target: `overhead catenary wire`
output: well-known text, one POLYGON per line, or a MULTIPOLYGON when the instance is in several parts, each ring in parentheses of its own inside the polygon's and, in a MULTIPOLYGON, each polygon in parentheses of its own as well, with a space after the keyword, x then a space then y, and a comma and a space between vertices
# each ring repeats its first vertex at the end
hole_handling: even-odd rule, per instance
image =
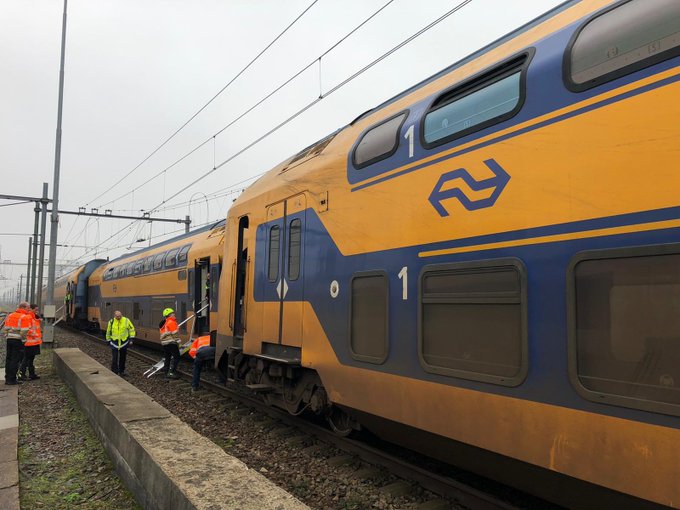
MULTIPOLYGON (((260 142, 282 127, 290 122, 330 95, 339 90, 392 54, 411 42, 467 5, 473 0, 464 0, 426 26, 402 41, 380 56, 329 90, 320 97, 316 98, 271 129, 223 161, 206 172, 174 194, 164 198, 161 202, 146 212, 152 212, 181 194, 260 142)), ((317 62, 316 59, 302 69, 307 69, 317 62)), ((131 228, 131 224, 112 235, 111 238, 127 228, 131 228)), ((204 145, 214 137, 212 136, 200 145, 204 145)), ((270 97, 271 93, 264 99, 257 103, 259 104, 270 97)), ((217 133, 222 133, 227 126, 217 133)), ((170 235, 169 232, 161 235, 170 235)), ((139 188, 137 186, 133 191, 139 188)), ((233 124, 233 120, 229 125, 233 124)))
POLYGON ((132 174, 169 142, 214 101, 218 97, 244 73, 248 69, 273 45, 305 14, 319 1, 313 0, 311 4, 306 8, 281 32, 242 69, 207 102, 174 132, 145 158, 122 178, 118 180, 111 186, 91 200, 86 205, 92 203, 112 189, 132 174))
MULTIPOLYGON (((319 56, 301 68, 279 85, 235 118, 212 135, 183 155, 165 168, 135 187, 129 192, 118 196, 123 197, 140 189, 160 176, 165 176, 166 172, 171 169, 203 147, 211 141, 213 141, 226 130, 232 126, 261 105, 300 76, 319 62, 322 58, 328 54, 360 29, 392 3, 395 0, 389 0, 367 18, 355 27, 333 44, 319 56)), ((113 202, 112 201, 104 203, 99 207, 103 207, 113 202)), ((320 98, 324 97, 323 91, 320 89, 320 98)), ((213 161, 213 170, 216 166, 213 161)))
POLYGON ((447 18, 468 4, 473 0, 464 0, 446 13, 425 27, 401 42, 361 69, 319 97, 310 102, 283 121, 243 148, 187 185, 180 190, 164 200, 150 211, 153 211, 170 200, 182 193, 207 177, 223 166, 251 148, 272 134, 327 97, 343 87, 402 47, 411 42, 421 35, 447 18))

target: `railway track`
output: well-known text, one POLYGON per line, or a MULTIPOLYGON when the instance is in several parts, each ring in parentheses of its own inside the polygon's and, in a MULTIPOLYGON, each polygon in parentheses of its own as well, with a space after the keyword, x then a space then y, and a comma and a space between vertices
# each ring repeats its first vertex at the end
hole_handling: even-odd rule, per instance
MULTIPOLYGON (((450 508, 464 508, 472 510, 515 510, 529 507, 544 508, 543 502, 531 502, 527 505, 517 505, 459 481, 433 472, 361 441, 338 436, 326 427, 267 405, 257 398, 201 377, 201 384, 207 391, 198 394, 200 398, 216 406, 222 406, 226 412, 241 416, 254 414, 257 421, 268 421, 273 426, 269 434, 285 437, 288 444, 301 447, 305 444, 313 442, 310 438, 314 438, 322 444, 331 445, 344 453, 327 459, 328 464, 335 468, 360 461, 372 467, 357 470, 357 476, 369 479, 381 470, 385 470, 399 479, 379 488, 382 493, 392 496, 398 496, 410 493, 419 487, 437 496, 418 505, 419 510, 434 510, 450 508)), ((128 350, 128 355, 152 365, 159 361, 160 353, 154 356, 141 352, 138 345, 128 350)), ((106 343, 99 337, 88 333, 67 328, 72 333, 87 339, 101 348, 107 348, 106 343)), ((180 380, 174 384, 185 384, 191 381, 192 373, 179 369, 180 380)), ((318 445, 307 448, 319 449, 318 445)))

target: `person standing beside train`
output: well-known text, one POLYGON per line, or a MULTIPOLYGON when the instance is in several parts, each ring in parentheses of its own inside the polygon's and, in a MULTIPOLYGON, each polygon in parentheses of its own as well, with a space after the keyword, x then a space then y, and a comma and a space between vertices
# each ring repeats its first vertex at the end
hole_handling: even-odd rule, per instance
POLYGON ((26 340, 31 324, 31 317, 29 314, 29 304, 26 302, 21 302, 18 306, 16 311, 8 315, 3 326, 3 330, 6 335, 6 349, 5 382, 6 385, 15 385, 20 383, 17 380, 17 374, 23 351, 23 345, 26 340))
POLYGON ((112 357, 111 370, 113 373, 124 377, 127 351, 130 341, 136 334, 135 329, 132 323, 127 317, 123 317, 121 311, 114 311, 114 317, 108 323, 106 334, 106 338, 111 347, 112 357))
POLYGON ((200 390, 200 375, 204 361, 215 358, 216 347, 210 345, 211 341, 211 336, 209 335, 198 336, 193 342, 189 351, 189 355, 194 359, 194 363, 192 381, 192 393, 200 390))
POLYGON ((166 378, 175 379, 179 378, 176 372, 180 357, 179 346, 181 339, 179 335, 179 330, 174 310, 171 308, 166 308, 163 312, 163 320, 159 323, 161 345, 162 345, 165 355, 163 370, 166 378))
POLYGON ((27 381, 27 370, 28 372, 28 379, 35 380, 40 378, 35 371, 34 360, 35 356, 40 354, 40 346, 42 343, 41 318, 39 313, 37 304, 31 304, 29 312, 31 319, 31 324, 24 347, 24 352, 18 376, 18 380, 23 381, 27 381))

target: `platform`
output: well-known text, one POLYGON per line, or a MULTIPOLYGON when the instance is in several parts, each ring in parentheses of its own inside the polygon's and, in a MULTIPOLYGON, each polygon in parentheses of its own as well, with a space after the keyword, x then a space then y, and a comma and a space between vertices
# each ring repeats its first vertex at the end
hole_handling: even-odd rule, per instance
POLYGON ((18 446, 18 428, 19 424, 18 405, 18 386, 4 386, 4 368, 0 376, 0 507, 4 510, 19 510, 19 483, 17 450, 18 446))
POLYGON ((57 372, 73 392, 107 451, 121 478, 144 509, 183 509, 300 510, 309 508, 288 493, 222 450, 219 446, 196 432, 148 396, 77 349, 66 348, 53 350, 54 365, 57 372))

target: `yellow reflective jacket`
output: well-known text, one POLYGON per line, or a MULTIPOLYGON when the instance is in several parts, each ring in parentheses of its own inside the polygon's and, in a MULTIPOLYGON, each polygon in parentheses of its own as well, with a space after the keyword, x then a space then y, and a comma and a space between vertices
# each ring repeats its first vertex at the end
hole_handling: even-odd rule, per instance
POLYGON ((128 318, 123 317, 119 320, 114 319, 116 318, 111 319, 108 324, 106 334, 106 338, 112 347, 119 349, 127 346, 130 338, 135 336, 136 332, 132 323, 128 318))

